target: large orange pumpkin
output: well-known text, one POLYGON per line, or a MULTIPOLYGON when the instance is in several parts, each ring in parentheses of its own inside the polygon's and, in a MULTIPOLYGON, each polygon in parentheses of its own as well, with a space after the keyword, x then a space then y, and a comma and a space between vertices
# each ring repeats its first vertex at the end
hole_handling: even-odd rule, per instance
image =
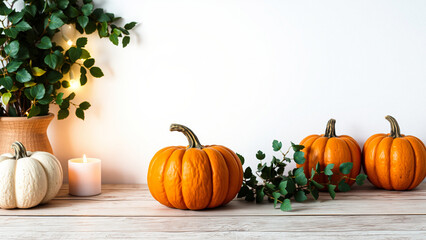
POLYGON ((389 190, 409 190, 414 188, 422 182, 426 175, 426 148, 421 140, 413 136, 405 136, 400 133, 400 128, 396 120, 390 116, 385 117, 390 122, 391 128, 390 134, 376 134, 367 139, 363 147, 364 170, 368 176, 369 181, 375 186, 389 190))
MULTIPOLYGON (((306 147, 302 150, 305 154, 306 161, 302 164, 298 164, 297 167, 304 167, 305 175, 310 177, 312 168, 315 168, 317 163, 320 163, 321 170, 322 172, 327 164, 334 164, 333 175, 331 181, 332 184, 337 184, 341 180, 343 176, 354 178, 359 174, 361 166, 361 151, 359 146, 355 140, 351 137, 346 135, 336 136, 335 127, 336 120, 330 119, 327 124, 326 130, 324 135, 312 135, 308 136, 301 141, 300 144, 306 147), (353 162, 353 167, 350 173, 345 175, 340 172, 339 169, 340 164, 345 162, 353 162)), ((315 180, 324 183, 328 182, 327 176, 325 174, 321 174, 315 177, 315 180)), ((350 185, 354 183, 353 179, 345 181, 350 185)))
POLYGON ((148 171, 148 187, 153 197, 162 204, 173 208, 197 210, 201 209, 218 207, 226 204, 232 200, 240 190, 243 179, 243 174, 242 165, 237 155, 231 150, 223 146, 218 145, 202 146, 194 133, 188 128, 182 125, 176 124, 172 124, 169 130, 182 132, 187 138, 189 142, 189 147, 179 146, 173 146, 164 148, 157 152, 150 163, 148 171))

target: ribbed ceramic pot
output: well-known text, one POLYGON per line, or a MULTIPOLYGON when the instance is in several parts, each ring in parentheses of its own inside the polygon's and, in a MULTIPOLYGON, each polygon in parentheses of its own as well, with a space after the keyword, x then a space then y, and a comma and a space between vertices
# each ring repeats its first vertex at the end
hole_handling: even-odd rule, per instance
POLYGON ((29 119, 26 117, 0 117, 0 154, 6 153, 8 152, 12 153, 11 145, 16 141, 22 142, 28 151, 43 151, 48 152, 53 154, 52 148, 49 141, 47 134, 47 129, 54 116, 51 112, 47 116, 39 116, 33 117, 29 119))

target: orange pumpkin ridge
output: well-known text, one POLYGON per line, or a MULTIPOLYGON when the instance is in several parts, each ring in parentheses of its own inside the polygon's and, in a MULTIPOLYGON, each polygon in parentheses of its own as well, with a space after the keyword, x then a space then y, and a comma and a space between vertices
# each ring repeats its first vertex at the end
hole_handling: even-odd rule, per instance
POLYGON ((162 204, 174 208, 195 210, 218 207, 227 203, 233 199, 239 191, 241 187, 243 179, 243 172, 241 163, 238 157, 232 150, 220 145, 203 146, 200 142, 195 134, 188 128, 182 125, 176 124, 172 124, 169 130, 182 132, 187 138, 189 143, 188 148, 179 146, 165 148, 156 153, 150 163, 148 171, 148 187, 153 197, 162 204))
POLYGON ((364 171, 366 172, 371 183, 377 187, 389 190, 411 190, 418 186, 426 176, 426 147, 420 139, 412 136, 406 136, 400 133, 400 128, 395 118, 386 115, 386 119, 390 122, 391 128, 390 134, 375 134, 368 139, 364 145, 363 150, 364 171))
MULTIPOLYGON (((334 164, 333 173, 331 184, 337 184, 345 176, 352 178, 359 174, 361 167, 361 150, 358 144, 352 137, 345 135, 337 136, 335 130, 335 125, 336 121, 334 119, 330 119, 327 124, 326 130, 324 135, 311 135, 303 139, 300 144, 305 146, 304 150, 306 160, 304 164, 298 164, 297 167, 304 167, 305 176, 310 177, 311 169, 316 167, 316 163, 320 162, 321 171, 324 171, 325 166, 329 164, 334 164), (346 162, 353 162, 353 167, 350 173, 346 175, 341 174, 339 170, 340 164, 346 162)), ((314 177, 314 180, 321 183, 328 183, 328 177, 323 173, 314 177)), ((346 182, 351 185, 355 182, 347 178, 346 182)))

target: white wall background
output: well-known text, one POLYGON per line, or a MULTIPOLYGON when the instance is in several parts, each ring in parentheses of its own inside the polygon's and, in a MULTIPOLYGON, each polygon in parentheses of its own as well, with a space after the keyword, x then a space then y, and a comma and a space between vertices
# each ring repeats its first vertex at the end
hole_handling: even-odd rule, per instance
POLYGON ((203 144, 222 144, 245 156, 247 164, 256 166, 255 153, 259 148, 272 155, 271 143, 273 139, 282 140, 287 147, 290 141, 298 142, 309 134, 322 133, 329 118, 337 118, 337 133, 352 135, 361 145, 371 134, 390 131, 384 116, 390 114, 398 119, 403 133, 415 135, 426 141, 426 118, 426 1, 341 1, 283 1, 225 0, 221 1, 131 0, 95 0, 96 5, 123 17, 125 21, 136 21, 141 24, 133 31, 131 45, 127 48, 115 47, 105 39, 89 38, 89 47, 105 74, 104 78, 91 80, 85 87, 77 89, 77 100, 89 100, 92 104, 84 122, 76 118, 53 122, 49 129, 49 135, 55 152, 65 168, 68 159, 86 154, 103 160, 103 183, 145 183, 149 161, 156 151, 166 146, 186 144, 186 138, 178 133, 170 133, 168 129, 171 123, 182 123, 194 129, 203 144))

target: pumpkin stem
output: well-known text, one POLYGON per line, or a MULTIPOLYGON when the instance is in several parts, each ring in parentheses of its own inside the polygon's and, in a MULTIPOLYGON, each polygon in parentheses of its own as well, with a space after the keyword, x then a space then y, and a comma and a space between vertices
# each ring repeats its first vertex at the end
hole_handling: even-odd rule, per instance
POLYGON ((18 160, 22 158, 28 157, 27 152, 24 146, 21 142, 17 141, 13 143, 11 147, 14 149, 15 153, 15 160, 18 160))
POLYGON ((396 119, 389 115, 388 115, 384 118, 390 122, 391 128, 390 136, 394 138, 398 138, 403 136, 401 134, 400 132, 400 128, 398 122, 397 123, 396 119))
POLYGON ((181 132, 187 137, 189 144, 188 149, 191 148, 199 148, 199 149, 203 148, 203 147, 197 137, 192 130, 191 131, 188 127, 178 124, 171 124, 170 129, 170 131, 176 131, 181 132))
POLYGON ((330 119, 327 124, 326 130, 324 136, 329 138, 336 137, 337 137, 335 130, 335 126, 336 120, 334 119, 330 119))

